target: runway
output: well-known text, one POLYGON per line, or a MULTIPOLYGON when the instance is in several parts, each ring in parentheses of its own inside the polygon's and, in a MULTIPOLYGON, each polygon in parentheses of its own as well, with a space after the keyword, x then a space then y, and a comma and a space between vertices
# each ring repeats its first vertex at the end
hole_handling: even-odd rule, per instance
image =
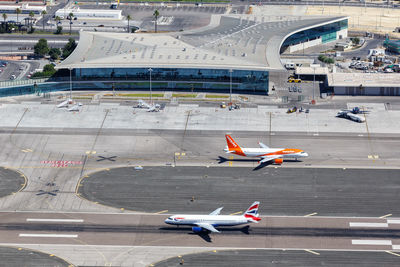
POLYGON ((344 218, 322 217, 282 217, 262 216, 261 223, 234 227, 219 227, 223 234, 196 234, 192 232, 190 226, 178 227, 166 225, 164 221, 168 214, 129 214, 57 213, 16 212, 1 213, 2 220, 0 227, 0 243, 39 244, 52 244, 126 246, 211 247, 218 248, 227 248, 278 249, 282 248, 293 249, 348 250, 395 250, 400 249, 400 220, 384 218, 344 218))
POLYGON ((224 207, 224 212, 230 214, 239 210, 244 211, 255 200, 262 202, 259 213, 264 215, 301 216, 314 213, 320 216, 358 216, 379 217, 388 214, 395 216, 400 216, 400 208, 398 204, 398 188, 400 184, 398 177, 398 170, 377 169, 373 170, 356 169, 312 168, 265 168, 255 172, 251 168, 207 167, 193 167, 146 167, 142 170, 138 170, 132 167, 126 168, 119 168, 96 172, 83 178, 78 186, 78 194, 94 202, 119 208, 143 212, 158 212, 167 210, 171 213, 184 213, 195 214, 201 212, 208 213, 219 207, 224 207))

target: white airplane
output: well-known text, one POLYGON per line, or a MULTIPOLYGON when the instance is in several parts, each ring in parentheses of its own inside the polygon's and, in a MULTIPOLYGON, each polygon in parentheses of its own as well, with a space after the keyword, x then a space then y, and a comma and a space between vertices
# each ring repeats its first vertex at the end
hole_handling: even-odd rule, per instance
POLYGON ((68 99, 64 101, 57 105, 57 109, 58 108, 68 107, 68 105, 73 104, 73 100, 72 99, 68 99))
POLYGON ((224 150, 227 153, 234 154, 247 157, 258 157, 262 159, 258 163, 261 164, 268 162, 272 162, 276 164, 282 164, 285 158, 293 158, 297 160, 299 158, 308 157, 308 153, 304 152, 305 151, 299 149, 285 148, 270 148, 266 145, 260 142, 259 143, 260 148, 243 148, 238 145, 233 139, 230 135, 226 134, 225 137, 226 137, 227 145, 224 150))
POLYGON ((150 104, 140 99, 139 101, 138 99, 138 102, 137 107, 140 108, 144 108, 148 109, 148 112, 158 112, 160 109, 160 105, 158 104, 150 104))
POLYGON ((76 112, 74 111, 79 112, 80 111, 80 107, 84 104, 81 103, 79 103, 75 105, 69 108, 68 107, 68 111, 73 111, 76 112))
POLYGON ((361 123, 365 122, 365 117, 364 117, 357 115, 350 111, 344 110, 339 112, 337 112, 339 113, 335 116, 341 118, 345 118, 356 122, 361 123))
POLYGON ((192 231, 196 233, 200 233, 204 230, 211 232, 221 233, 214 227, 223 226, 233 226, 251 223, 258 223, 261 219, 258 214, 259 202, 256 201, 251 205, 243 215, 219 215, 223 207, 217 209, 208 215, 174 215, 166 219, 165 222, 166 224, 177 225, 188 225, 193 226, 192 231))

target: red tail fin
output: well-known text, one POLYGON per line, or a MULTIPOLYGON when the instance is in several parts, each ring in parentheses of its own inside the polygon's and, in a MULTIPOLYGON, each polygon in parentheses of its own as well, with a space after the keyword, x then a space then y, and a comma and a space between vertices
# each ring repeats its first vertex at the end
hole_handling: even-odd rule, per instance
POLYGON ((234 140, 230 135, 226 134, 225 137, 226 135, 226 139, 229 150, 235 150, 241 147, 234 141, 234 140))

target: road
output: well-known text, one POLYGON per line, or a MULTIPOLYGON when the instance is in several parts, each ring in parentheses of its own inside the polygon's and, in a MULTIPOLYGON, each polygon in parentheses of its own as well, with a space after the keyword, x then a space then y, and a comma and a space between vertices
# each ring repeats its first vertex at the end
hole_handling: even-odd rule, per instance
POLYGON ((163 222, 169 214, 113 214, 69 213, 1 212, 0 234, 0 243, 28 243, 32 242, 60 244, 114 245, 147 246, 208 246, 226 248, 278 248, 313 249, 368 250, 392 250, 400 247, 400 221, 392 219, 366 218, 301 217, 268 217, 262 216, 261 222, 247 227, 219 227, 223 234, 201 235, 193 234, 190 227, 182 227, 168 226, 163 222), (378 244, 377 240, 385 240, 384 244, 378 244))

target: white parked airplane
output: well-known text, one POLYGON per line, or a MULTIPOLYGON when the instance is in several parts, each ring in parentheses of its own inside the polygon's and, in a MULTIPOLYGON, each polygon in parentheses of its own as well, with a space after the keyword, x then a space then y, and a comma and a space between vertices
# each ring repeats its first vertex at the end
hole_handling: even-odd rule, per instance
POLYGON ((356 122, 361 123, 365 122, 365 117, 360 116, 353 113, 352 112, 343 110, 344 111, 337 112, 339 113, 335 116, 341 118, 345 118, 356 122))
POLYGON ((260 148, 243 148, 238 145, 233 139, 230 135, 226 134, 225 137, 226 137, 227 145, 224 150, 227 153, 234 154, 247 157, 258 157, 262 159, 259 162, 260 164, 268 162, 272 162, 278 164, 282 164, 285 158, 292 158, 296 159, 304 157, 308 157, 308 154, 302 150, 298 149, 276 148, 270 148, 263 143, 259 142, 260 148))
POLYGON ((67 107, 72 104, 74 103, 72 99, 68 99, 64 101, 57 105, 57 108, 60 108, 67 107))
POLYGON ((256 201, 251 205, 243 215, 219 215, 223 207, 217 209, 208 215, 174 215, 166 219, 165 222, 166 224, 177 225, 188 225, 193 226, 192 231, 196 233, 203 232, 201 231, 206 230, 212 232, 221 233, 214 227, 223 226, 233 226, 251 223, 258 223, 261 219, 258 214, 259 202, 256 201))
POLYGON ((68 107, 68 111, 78 112, 80 111, 80 107, 84 104, 80 103, 77 103, 79 104, 76 104, 73 106, 69 108, 68 107))
POLYGON ((140 99, 139 101, 138 99, 138 103, 137 107, 140 108, 144 108, 148 109, 148 112, 158 112, 160 109, 160 105, 158 104, 150 104, 140 99))

